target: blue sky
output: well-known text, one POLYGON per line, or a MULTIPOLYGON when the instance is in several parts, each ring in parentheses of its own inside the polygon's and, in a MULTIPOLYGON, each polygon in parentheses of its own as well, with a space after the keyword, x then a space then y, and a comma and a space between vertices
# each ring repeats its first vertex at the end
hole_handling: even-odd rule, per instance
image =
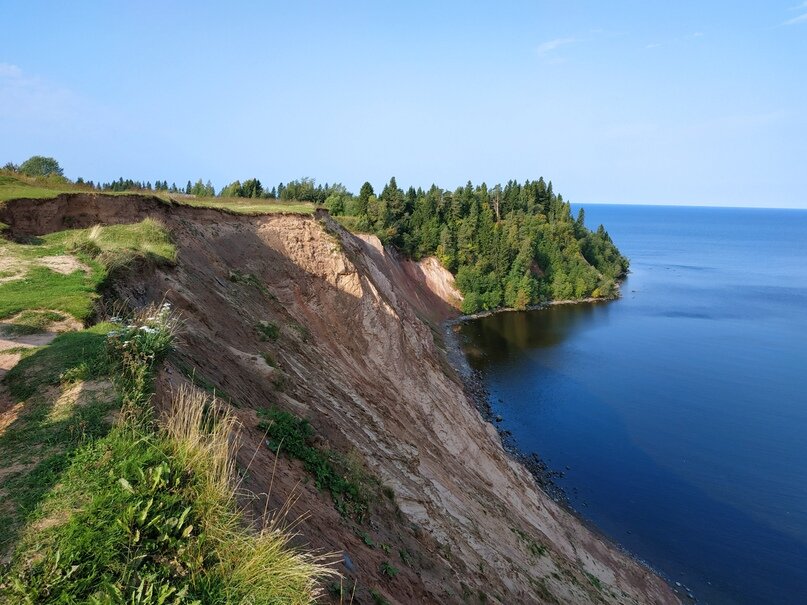
POLYGON ((0 41, 0 164, 39 154, 56 156, 70 178, 167 180, 182 183, 202 177, 220 187, 230 181, 255 176, 271 184, 307 175, 328 182, 340 181, 356 192, 365 179, 379 187, 394 174, 400 184, 458 186, 469 180, 488 183, 545 176, 570 201, 807 207, 807 2, 792 0, 757 2, 578 2, 574 1, 353 3, 345 2, 120 3, 0 1, 5 31, 0 41))

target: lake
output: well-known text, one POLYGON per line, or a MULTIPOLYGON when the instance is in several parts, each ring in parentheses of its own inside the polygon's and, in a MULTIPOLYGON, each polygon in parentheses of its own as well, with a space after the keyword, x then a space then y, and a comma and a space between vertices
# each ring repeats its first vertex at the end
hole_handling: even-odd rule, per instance
POLYGON ((551 468, 565 473, 558 481, 576 510, 614 540, 676 582, 691 589, 700 603, 717 605, 807 603, 807 211, 689 207, 584 205, 589 228, 603 223, 622 252, 631 259, 631 273, 623 285, 620 301, 560 306, 538 311, 501 313, 465 323, 460 335, 471 365, 482 373, 495 412, 522 450, 539 454, 551 468))

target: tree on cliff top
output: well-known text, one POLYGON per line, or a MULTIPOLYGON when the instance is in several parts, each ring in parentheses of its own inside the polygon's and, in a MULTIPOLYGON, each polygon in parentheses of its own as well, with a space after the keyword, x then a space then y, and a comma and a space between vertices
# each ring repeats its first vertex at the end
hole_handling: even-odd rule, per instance
POLYGON ((36 177, 43 176, 48 176, 54 174, 59 176, 63 176, 63 170, 55 158, 36 155, 30 158, 21 164, 19 168, 19 172, 28 176, 36 177))

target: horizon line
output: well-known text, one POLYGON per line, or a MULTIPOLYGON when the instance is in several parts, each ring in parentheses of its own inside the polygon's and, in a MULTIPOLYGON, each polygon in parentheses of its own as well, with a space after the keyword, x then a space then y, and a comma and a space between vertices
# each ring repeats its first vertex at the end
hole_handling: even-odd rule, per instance
POLYGON ((643 206, 685 208, 711 208, 734 209, 784 210, 807 210, 807 203, 803 206, 769 206, 747 205, 729 205, 710 203, 664 203, 642 202, 627 202, 595 201, 577 202, 571 201, 571 205, 582 205, 586 204, 595 205, 643 206))

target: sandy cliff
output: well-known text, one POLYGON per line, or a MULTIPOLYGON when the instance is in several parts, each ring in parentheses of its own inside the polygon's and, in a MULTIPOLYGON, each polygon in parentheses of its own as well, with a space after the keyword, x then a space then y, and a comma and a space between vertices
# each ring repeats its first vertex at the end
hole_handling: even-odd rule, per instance
POLYGON ((117 292, 134 305, 167 298, 183 313, 184 329, 176 356, 161 374, 157 398, 185 380, 188 367, 231 400, 244 427, 239 458, 245 491, 259 496, 243 499, 253 517, 278 508, 296 494, 290 517, 308 514, 298 525, 300 544, 340 555, 339 570, 358 582, 357 603, 371 602, 370 588, 392 603, 442 602, 561 603, 678 603, 671 591, 660 579, 594 535, 545 495, 526 470, 506 455, 495 429, 483 420, 446 364, 439 342, 439 321, 453 314, 458 297, 448 274, 433 260, 413 264, 382 248, 375 238, 359 238, 344 231, 324 213, 314 217, 293 215, 241 216, 216 211, 164 206, 160 201, 141 197, 77 195, 46 201, 12 202, 0 209, 0 221, 9 224, 16 235, 44 233, 72 226, 135 221, 151 215, 168 225, 179 251, 176 267, 156 269, 120 282, 117 292), (369 519, 360 524, 339 516, 328 493, 316 490, 298 461, 275 455, 264 445, 264 433, 258 429, 257 409, 275 405, 309 419, 321 443, 350 456, 387 486, 389 497, 379 498, 369 519), (262 341, 255 326, 270 321, 280 328, 278 340, 262 341), (390 578, 379 566, 390 560, 401 572, 390 578), (406 564, 398 557, 401 551, 411 553, 406 564), (266 353, 277 368, 265 362, 266 353))

